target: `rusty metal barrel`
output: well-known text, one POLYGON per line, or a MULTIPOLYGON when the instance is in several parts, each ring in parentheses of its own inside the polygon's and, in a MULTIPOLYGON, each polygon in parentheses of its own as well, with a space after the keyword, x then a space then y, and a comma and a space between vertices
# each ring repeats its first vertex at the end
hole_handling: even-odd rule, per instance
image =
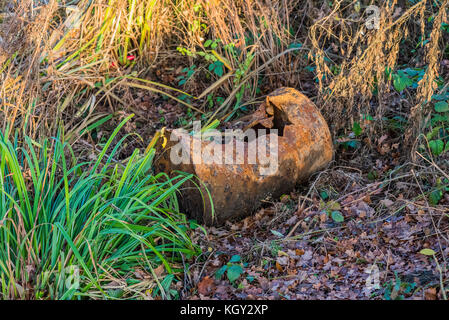
POLYGON ((261 205, 261 201, 269 197, 277 198, 292 191, 298 183, 303 182, 313 173, 323 168, 333 159, 333 146, 330 132, 327 123, 313 102, 304 95, 293 88, 279 88, 267 96, 265 101, 247 120, 247 124, 243 130, 243 139, 232 137, 228 139, 206 139, 186 133, 171 132, 171 138, 156 162, 157 170, 167 172, 181 171, 194 174, 197 180, 183 185, 179 199, 181 209, 191 217, 208 224, 221 224, 228 220, 244 217, 251 214, 261 205), (173 161, 173 148, 183 149, 183 161, 173 161), (201 161, 201 156, 207 148, 214 161, 201 161), (254 151, 258 150, 254 161, 254 151), (261 148, 265 156, 260 155, 261 148), (251 136, 248 132, 257 133, 251 136), (241 147, 240 154, 237 146, 241 147))

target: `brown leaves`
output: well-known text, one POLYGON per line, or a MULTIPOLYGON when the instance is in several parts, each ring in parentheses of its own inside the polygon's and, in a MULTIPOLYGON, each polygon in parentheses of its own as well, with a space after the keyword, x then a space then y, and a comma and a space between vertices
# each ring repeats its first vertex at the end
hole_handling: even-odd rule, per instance
POLYGON ((425 292, 425 299, 428 300, 437 300, 437 289, 435 288, 428 288, 425 292))
POLYGON ((215 281, 208 276, 205 276, 198 285, 198 292, 202 295, 208 295, 212 292, 215 287, 214 282, 215 281))
POLYGON ((276 261, 275 265, 277 270, 280 272, 283 272, 284 270, 284 269, 278 261, 276 261))
POLYGON ((159 266, 155 269, 154 268, 154 273, 157 274, 155 275, 159 277, 164 273, 165 269, 165 268, 163 264, 162 264, 159 266))
MULTIPOLYGON (((420 299, 442 299, 438 289, 438 276, 434 260, 419 253, 422 248, 437 248, 436 239, 430 214, 436 214, 426 208, 425 200, 410 200, 410 183, 406 180, 399 180, 387 186, 380 185, 379 181, 363 180, 367 173, 355 174, 344 172, 345 181, 331 175, 331 179, 320 186, 316 185, 317 193, 308 197, 299 216, 295 214, 301 198, 292 194, 287 202, 279 201, 240 222, 230 223, 224 228, 209 228, 209 238, 204 250, 213 243, 216 252, 224 252, 211 257, 205 272, 210 278, 205 278, 197 285, 200 297, 216 299, 381 299, 389 298, 420 299), (245 264, 245 274, 232 284, 226 279, 212 281, 214 273, 227 263, 233 254, 239 254, 245 264), (380 289, 366 288, 369 267, 373 265, 378 266, 380 277, 380 289), (338 228, 326 212, 325 206, 341 211, 345 218, 338 228), (297 229, 288 240, 278 236, 277 233, 287 234, 297 224, 297 229), (320 193, 324 185, 328 196, 323 202, 320 193), (402 288, 397 292, 393 290, 398 278, 402 288), (400 182, 406 183, 405 188, 394 188, 400 182), (386 291, 390 282, 391 297, 386 291), (402 211, 391 214, 403 206, 402 211), (405 291, 414 284, 413 290, 405 291), (336 191, 333 195, 332 188, 336 191)), ((385 171, 391 164, 385 157, 373 165, 379 173, 378 179, 385 179, 385 171)), ((443 252, 448 253, 449 249, 444 241, 443 252)), ((447 222, 445 218, 442 223, 447 229, 447 222)))

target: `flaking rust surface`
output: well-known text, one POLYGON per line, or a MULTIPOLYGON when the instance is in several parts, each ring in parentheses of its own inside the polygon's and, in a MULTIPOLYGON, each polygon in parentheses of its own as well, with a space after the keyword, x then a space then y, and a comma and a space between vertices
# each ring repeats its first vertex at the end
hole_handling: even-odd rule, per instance
MULTIPOLYGON (((258 159, 256 164, 249 164, 246 155, 249 148, 254 148, 260 137, 252 141, 244 142, 245 155, 243 164, 194 164, 191 158, 189 164, 173 164, 170 160, 170 148, 181 142, 175 141, 169 141, 156 162, 156 169, 168 173, 176 170, 195 174, 202 183, 195 181, 201 187, 197 188, 192 181, 183 186, 179 198, 181 209, 192 217, 208 224, 222 224, 227 220, 246 216, 254 212, 260 205, 262 200, 269 196, 276 198, 293 190, 296 185, 306 179, 313 173, 323 168, 332 160, 333 154, 332 141, 328 125, 314 104, 304 95, 292 88, 280 88, 267 96, 266 100, 252 115, 244 131, 250 128, 259 129, 278 129, 278 170, 272 175, 261 175, 259 170, 260 166, 258 159), (205 187, 206 187, 214 203, 210 202, 205 187), (212 217, 212 204, 214 208, 214 217, 212 217)), ((190 149, 190 159, 193 155, 193 143, 184 147, 190 149)), ((200 145, 205 146, 212 142, 203 140, 200 145)))

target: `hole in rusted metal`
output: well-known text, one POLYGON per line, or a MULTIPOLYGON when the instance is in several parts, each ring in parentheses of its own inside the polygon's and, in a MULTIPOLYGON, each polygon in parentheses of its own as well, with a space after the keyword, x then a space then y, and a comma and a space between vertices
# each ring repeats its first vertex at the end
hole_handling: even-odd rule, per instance
MULTIPOLYGON (((161 168, 168 173, 178 170, 193 174, 204 184, 196 184, 204 186, 199 189, 192 184, 183 190, 180 199, 181 207, 185 208, 185 212, 207 223, 222 223, 226 220, 249 215, 261 205, 260 201, 269 196, 275 198, 291 191, 297 183, 304 181, 312 173, 321 169, 331 161, 333 154, 332 139, 326 122, 314 104, 304 95, 292 88, 280 88, 268 96, 260 108, 246 118, 246 127, 242 130, 243 134, 249 129, 255 130, 256 136, 246 135, 245 152, 259 144, 259 139, 256 145, 254 139, 258 139, 269 131, 259 132, 259 129, 277 129, 278 138, 277 153, 277 169, 268 175, 261 174, 261 168, 268 166, 258 158, 255 164, 245 160, 244 163, 194 163, 192 159, 194 152, 193 144, 184 145, 190 150, 190 163, 175 164, 171 162, 169 156, 170 152, 163 152, 159 161, 163 166, 156 164, 156 168, 161 168), (211 217, 212 205, 203 195, 211 194, 215 215, 211 217)), ((224 150, 226 144, 235 140, 223 137, 221 146, 224 150)), ((166 149, 173 147, 177 142, 169 141, 166 149)), ((201 141, 202 146, 207 146, 211 141, 201 141)))

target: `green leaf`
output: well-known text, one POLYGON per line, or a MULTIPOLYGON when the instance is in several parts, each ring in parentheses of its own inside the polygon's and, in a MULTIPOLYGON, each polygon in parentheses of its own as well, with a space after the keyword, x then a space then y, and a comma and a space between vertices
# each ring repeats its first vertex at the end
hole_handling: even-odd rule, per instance
POLYGON ((189 220, 189 226, 191 229, 195 229, 199 227, 199 226, 196 220, 189 220))
POLYGON ((341 207, 339 203, 333 200, 329 201, 328 201, 326 205, 327 209, 334 211, 337 211, 341 209, 341 207))
POLYGON ((376 171, 372 170, 368 173, 367 178, 372 181, 377 179, 378 177, 378 175, 376 171))
POLYGON ((407 74, 404 71, 400 70, 397 72, 398 73, 393 75, 393 84, 396 90, 399 92, 403 91, 405 88, 413 85, 413 80, 409 78, 407 74))
POLYGON ((340 211, 332 211, 331 216, 334 221, 338 223, 340 223, 344 221, 344 218, 340 211))
POLYGON ((351 140, 344 142, 343 145, 346 150, 349 147, 355 149, 358 147, 358 141, 356 140, 351 140))
POLYGON ((432 256, 436 254, 436 252, 434 250, 427 248, 423 249, 419 252, 422 254, 428 256, 432 256))
POLYGON ((288 49, 295 48, 301 48, 303 46, 302 43, 291 43, 288 48, 288 49))
POLYGON ((190 78, 195 72, 196 71, 192 69, 187 72, 187 77, 190 78))
POLYGON ((352 130, 354 132, 355 136, 360 136, 362 134, 363 130, 360 126, 361 125, 357 122, 354 122, 352 130))
POLYGON ((429 142, 429 146, 433 154, 437 156, 441 154, 443 152, 444 148, 444 143, 442 140, 438 139, 439 140, 433 140, 429 142))
POLYGON ((270 230, 275 236, 279 237, 283 237, 285 236, 281 233, 275 230, 270 230))
POLYGON ((210 40, 208 40, 204 43, 204 47, 206 47, 206 48, 211 45, 212 41, 213 40, 208 39, 210 40))
POLYGON ((430 140, 439 134, 439 132, 442 127, 440 126, 433 128, 432 131, 426 134, 426 138, 429 140, 430 140))
POLYGON ((218 280, 220 280, 226 271, 228 267, 229 266, 225 265, 223 266, 218 270, 217 270, 215 274, 215 278, 218 280))
POLYGON ((397 75, 394 75, 394 79, 393 84, 396 90, 396 91, 400 92, 404 90, 406 87, 407 86, 405 81, 404 78, 401 77, 397 75))
POLYGON ((440 101, 436 103, 435 102, 434 108, 436 112, 440 112, 440 113, 449 111, 449 106, 447 102, 445 101, 440 101))
POLYGON ((429 200, 432 205, 437 205, 442 198, 442 191, 437 189, 434 189, 429 195, 429 200))
POLYGON ((227 276, 230 282, 233 282, 238 279, 243 272, 243 270, 242 266, 238 265, 233 265, 227 269, 227 276))
POLYGON ((449 32, 449 24, 444 22, 441 24, 441 29, 444 31, 449 32))
POLYGON ((443 94, 436 94, 432 96, 432 99, 435 100, 439 101, 446 100, 449 98, 449 92, 447 92, 443 94))
POLYGON ((241 261, 241 259, 240 255, 233 255, 230 260, 229 262, 232 263, 237 263, 241 261))
POLYGON ((221 77, 223 74, 223 67, 219 66, 216 66, 214 70, 214 72, 217 76, 221 77))
POLYGON ((320 192, 320 196, 323 200, 327 200, 329 197, 328 193, 326 193, 328 192, 324 190, 320 192))
POLYGON ((446 144, 445 148, 444 148, 443 152, 445 152, 449 151, 449 140, 446 144))

